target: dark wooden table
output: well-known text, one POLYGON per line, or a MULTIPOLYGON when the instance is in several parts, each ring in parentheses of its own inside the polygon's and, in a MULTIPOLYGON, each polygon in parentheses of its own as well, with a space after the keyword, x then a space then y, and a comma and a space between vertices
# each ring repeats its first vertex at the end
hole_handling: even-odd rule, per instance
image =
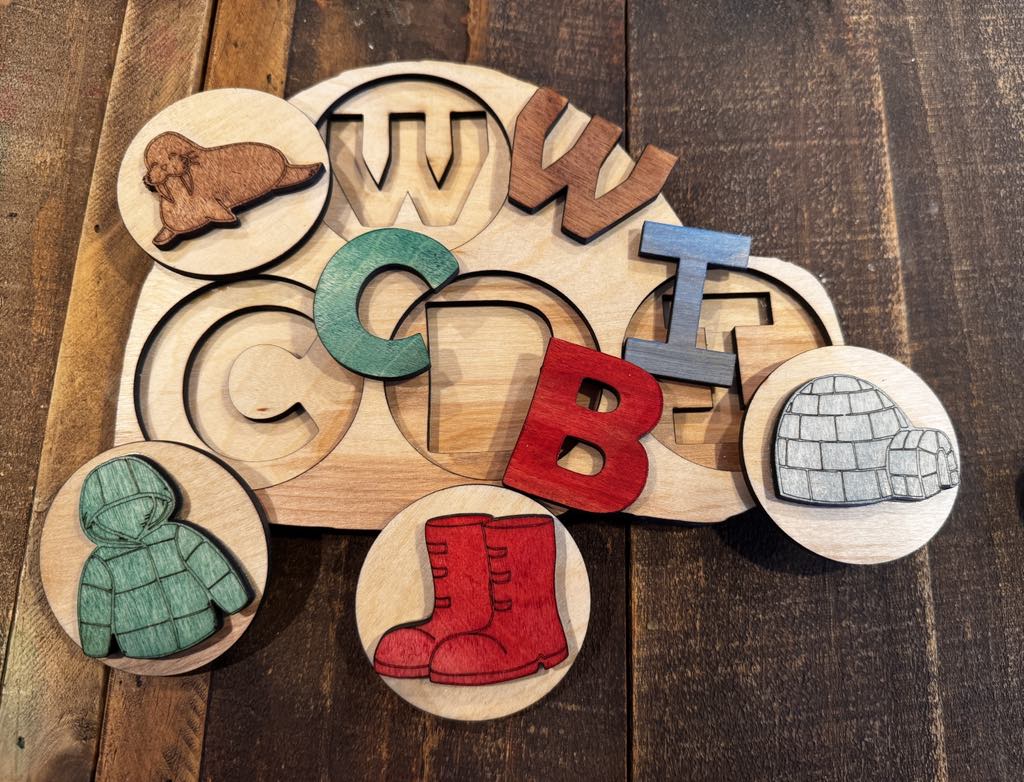
POLYGON ((1021 301, 1024 297, 1024 11, 1011 0, 630 1, 306 2, 79 0, 61 4, 0 0, 0 619, 5 665, 0 709, 0 779, 412 779, 1020 779, 1024 773, 1024 579, 1021 301), (966 475, 955 514, 929 547, 899 562, 875 567, 840 566, 803 551, 756 511, 709 528, 569 516, 593 580, 593 616, 584 650, 566 680, 542 703, 506 720, 467 726, 424 716, 377 682, 358 644, 352 610, 356 577, 373 535, 274 529, 268 597, 247 635, 209 671, 163 681, 113 673, 83 657, 61 633, 41 597, 36 559, 42 514, 58 485, 82 462, 110 445, 119 357, 74 348, 94 338, 124 341, 125 317, 103 303, 138 287, 148 265, 117 217, 113 186, 121 152, 146 118, 174 100, 204 87, 248 86, 288 96, 347 67, 416 57, 469 60, 556 88, 581 108, 624 125, 631 151, 653 142, 681 155, 666 194, 685 224, 753 235, 755 254, 779 256, 814 270, 834 297, 849 343, 884 351, 913 366, 943 399, 958 429, 966 475))

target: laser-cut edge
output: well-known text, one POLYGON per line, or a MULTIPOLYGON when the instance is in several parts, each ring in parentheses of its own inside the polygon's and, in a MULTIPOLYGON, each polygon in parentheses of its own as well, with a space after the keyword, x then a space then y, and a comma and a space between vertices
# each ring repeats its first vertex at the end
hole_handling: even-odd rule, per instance
POLYGON ((960 484, 961 466, 947 434, 941 429, 916 427, 889 394, 871 382, 849 374, 829 374, 809 380, 793 391, 785 403, 774 428, 772 458, 776 495, 786 500, 824 507, 865 505, 888 501, 923 501, 960 484), (835 438, 804 437, 803 418, 815 419, 832 418, 835 438), (915 453, 916 474, 894 472, 893 453, 915 453), (818 465, 796 463, 804 460, 794 454, 794 444, 812 445, 817 445, 818 465), (853 467, 845 466, 826 455, 826 444, 838 448, 845 445, 853 455, 853 467), (846 433, 840 433, 840 421, 859 419, 855 423, 867 422, 867 436, 855 438, 851 426, 846 433), (847 402, 848 412, 827 412, 821 410, 822 397, 839 398, 847 402), (877 432, 875 415, 890 411, 896 423, 896 430, 888 433, 879 427, 877 432), (814 475, 834 477, 838 482, 839 495, 828 485, 815 486, 814 475), (868 401, 862 410, 853 410, 853 395, 861 398, 874 394, 877 404, 868 401), (805 398, 815 397, 814 411, 796 410, 795 404, 805 398), (806 492, 798 493, 790 481, 797 478, 794 473, 802 474, 807 488, 806 492), (921 462, 923 451, 931 455, 934 471, 924 473, 921 462), (855 486, 852 478, 856 476, 870 476, 874 487, 855 486), (864 450, 857 446, 875 444, 876 455, 862 455, 864 450), (857 388, 839 389, 837 381, 841 378, 857 388), (923 444, 929 434, 935 441, 934 451, 923 444), (796 427, 795 434, 784 430, 791 421, 796 427), (930 489, 925 480, 933 476, 936 484, 930 489), (943 462, 948 471, 946 482, 942 480, 943 462), (783 471, 787 471, 791 480, 784 480, 783 471), (919 487, 915 492, 912 481, 916 481, 919 487), (871 497, 871 487, 878 493, 871 497))
MULTIPOLYGON (((269 275, 258 275, 242 279, 205 281, 177 301, 163 313, 146 338, 132 372, 132 405, 136 423, 144 440, 150 441, 154 439, 146 422, 149 414, 142 409, 143 373, 146 369, 155 344, 171 321, 202 296, 241 282, 286 283, 308 292, 312 298, 314 292, 312 288, 293 279, 269 275)), ((312 316, 286 306, 272 305, 253 305, 231 311, 217 319, 203 331, 189 351, 180 380, 182 411, 195 441, 204 444, 202 450, 228 463, 236 470, 242 469, 260 471, 270 469, 265 459, 241 459, 219 452, 202 438, 196 426, 189 401, 192 364, 212 334, 222 326, 247 312, 276 311, 290 313, 309 320, 315 335, 312 316)), ((333 443, 309 465, 298 471, 283 468, 294 477, 307 471, 323 460, 344 437, 355 418, 363 388, 361 378, 358 385, 354 407, 333 443)), ((252 480, 250 475, 248 482, 255 491, 265 485, 262 480, 252 480)), ((271 460, 276 463, 285 463, 296 451, 271 460)), ((182 440, 182 434, 176 431, 174 440, 182 440)), ((192 447, 198 447, 195 442, 185 442, 192 447)), ((323 428, 317 423, 318 430, 323 428)))
MULTIPOLYGON (((813 319, 821 335, 828 339, 831 346, 844 344, 842 332, 833 306, 820 282, 809 271, 790 263, 778 259, 750 256, 747 267, 741 270, 722 269, 727 275, 748 276, 765 280, 789 293, 802 307, 804 312, 813 319), (779 271, 785 269, 785 276, 780 276, 779 271), (774 274, 771 267, 777 267, 774 274)), ((636 318, 642 306, 661 289, 675 284, 673 275, 660 283, 641 300, 630 317, 630 324, 636 318)), ((714 470, 718 472, 728 472, 742 478, 742 467, 738 470, 714 470)), ((737 353, 737 373, 740 373, 741 355, 737 353)), ((746 292, 737 292, 737 296, 750 295, 746 292)), ((678 458, 689 460, 673 451, 678 458)), ((717 294, 725 297, 734 294, 717 294)), ((742 466, 742 455, 739 460, 742 466)), ((719 268, 712 265, 712 269, 719 268)))
MULTIPOLYGON (((173 476, 152 459, 138 454, 113 457, 91 469, 84 479, 78 502, 82 531, 96 546, 83 565, 79 582, 77 613, 83 651, 90 657, 109 657, 115 647, 125 656, 144 659, 163 658, 187 651, 216 633, 222 625, 223 616, 237 613, 252 601, 254 593, 228 550, 200 527, 180 518, 182 494, 173 476), (123 630, 125 617, 118 617, 119 604, 123 607, 127 594, 141 592, 151 623, 123 630), (106 528, 102 522, 103 515, 147 497, 153 502, 150 510, 134 514, 130 529, 106 528), (118 581, 134 581, 118 562, 123 558, 133 556, 140 550, 147 552, 141 564, 151 566, 145 583, 118 586, 118 581), (199 608, 189 610, 171 600, 188 591, 188 599, 206 603, 199 608), (155 638, 150 634, 134 635, 158 627, 170 627, 172 637, 155 638), (193 563, 193 558, 202 548, 219 567, 212 572, 210 562, 193 563), (178 622, 202 615, 207 621, 197 629, 178 622), (181 576, 173 593, 167 590, 164 580, 173 576, 181 576), (226 579, 232 580, 228 585, 231 594, 218 594, 214 589, 226 579), (187 555, 182 547, 182 535, 196 539, 187 555), (94 629, 88 639, 83 631, 86 626, 94 629), (145 597, 158 591, 162 600, 145 597), (171 554, 167 553, 167 542, 174 542, 171 554), (106 614, 106 623, 92 621, 106 614), (124 480, 126 476, 134 486, 134 493, 124 480), (181 568, 168 573, 168 566, 181 568), (181 637, 191 629, 191 636, 181 637)), ((133 596, 132 606, 140 606, 133 596)))
POLYGON ((226 279, 258 273, 288 258, 316 232, 327 205, 330 182, 321 176, 307 188, 281 194, 292 210, 301 205, 301 219, 284 226, 274 199, 251 213, 248 221, 235 227, 230 246, 212 239, 216 233, 195 236, 186 253, 162 250, 150 241, 160 222, 158 215, 151 220, 143 215, 152 213, 152 197, 142 182, 143 167, 134 163, 142 160, 142 147, 164 130, 219 137, 222 116, 240 114, 245 117, 251 141, 289 149, 293 154, 297 145, 302 146, 308 155, 327 166, 327 151, 314 126, 307 129, 314 135, 305 132, 308 119, 296 106, 276 96, 253 89, 230 87, 193 93, 164 108, 149 119, 130 142, 122 158, 117 177, 117 202, 119 213, 130 235, 155 262, 173 273, 202 280, 226 279), (239 242, 240 237, 260 235, 259 246, 254 249, 253 242, 239 242), (253 138, 253 127, 261 128, 257 138, 253 138))
MULTIPOLYGON (((541 504, 523 495, 498 486, 479 484, 461 484, 418 498, 399 511, 376 538, 361 567, 355 593, 355 619, 361 645, 370 666, 378 640, 390 628, 408 618, 411 608, 426 617, 433 599, 428 580, 429 563, 422 530, 426 520, 437 516, 486 513, 497 517, 530 515, 550 516, 541 504)), ((476 721, 506 716, 529 706, 548 694, 569 671, 585 643, 590 619, 591 593, 586 564, 569 530, 556 519, 554 523, 557 553, 556 570, 556 598, 567 642, 568 658, 541 674, 496 684, 486 688, 441 686, 424 679, 398 679, 381 677, 379 681, 415 707, 449 719, 476 721)))
MULTIPOLYGON (((467 474, 468 470, 453 463, 459 459, 459 455, 433 452, 420 446, 420 437, 408 432, 402 416, 397 413, 398 400, 395 380, 384 383, 390 414, 406 441, 432 463, 461 478, 499 483, 504 467, 491 478, 483 478, 467 474)), ((512 271, 482 271, 460 274, 449 282, 449 286, 465 280, 480 278, 507 278, 531 285, 535 285, 551 294, 555 300, 573 314, 576 325, 588 335, 595 347, 597 342, 593 329, 581 311, 568 299, 558 291, 540 280, 512 271)), ((434 302, 437 306, 511 306, 528 311, 540 317, 554 337, 554 329, 548 315, 538 308, 526 303, 489 298, 482 299, 434 302)), ((401 333, 421 307, 425 316, 431 300, 436 293, 428 290, 415 300, 396 323, 391 333, 392 339, 401 333)), ((427 424, 430 420, 429 396, 432 374, 428 372, 427 424)), ((429 443, 429 430, 422 439, 422 443, 429 443)), ((506 451, 510 456, 513 449, 506 451)), ((598 398, 593 404, 600 404, 598 398)))
MULTIPOLYGON (((426 73, 415 70, 401 71, 402 67, 429 64, 444 66, 457 65, 452 63, 426 61, 422 62, 403 62, 379 66, 372 66, 346 71, 331 79, 326 80, 290 98, 289 102, 304 112, 316 126, 328 151, 329 174, 332 181, 336 178, 330 163, 328 118, 335 116, 338 106, 377 86, 405 81, 419 81, 436 84, 453 89, 481 105, 484 114, 494 119, 503 136, 511 160, 512 140, 507 119, 498 114, 496 109, 476 91, 443 73, 426 73), (317 101, 305 106, 305 100, 316 93, 317 88, 342 80, 348 74, 358 72, 391 71, 398 67, 399 72, 393 72, 357 83, 348 88, 342 95, 324 103, 317 101)), ((453 251, 472 241, 489 227, 507 203, 508 181, 504 184, 506 197, 499 203, 487 222, 483 224, 479 230, 448 249, 453 251)), ((326 224, 326 215, 334 198, 330 193, 325 201, 320 220, 326 224)), ((476 66, 461 65, 458 69, 472 68, 478 71, 498 72, 476 66)), ((390 148, 388 163, 380 179, 381 184, 386 176, 386 169, 390 166, 391 152, 390 148)), ((371 179, 377 180, 370 171, 371 179)), ((454 137, 452 143, 454 157, 454 137)), ((428 160, 428 168, 433 172, 428 160)), ((346 242, 351 240, 342 238, 346 242)))

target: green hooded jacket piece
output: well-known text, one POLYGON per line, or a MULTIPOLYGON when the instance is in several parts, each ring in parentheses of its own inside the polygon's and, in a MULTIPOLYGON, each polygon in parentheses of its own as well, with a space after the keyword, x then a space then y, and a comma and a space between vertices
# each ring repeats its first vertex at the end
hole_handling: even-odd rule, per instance
POLYGON ((241 610, 252 598, 242 577, 217 545, 196 528, 170 519, 177 509, 177 496, 170 482, 154 464, 138 456, 124 456, 107 461, 90 472, 83 483, 79 503, 80 523, 87 537, 97 545, 83 567, 79 585, 78 604, 79 635, 84 652, 90 657, 105 657, 111 653, 111 641, 114 637, 122 654, 134 658, 161 658, 187 649, 215 633, 221 622, 213 603, 228 615, 241 610))

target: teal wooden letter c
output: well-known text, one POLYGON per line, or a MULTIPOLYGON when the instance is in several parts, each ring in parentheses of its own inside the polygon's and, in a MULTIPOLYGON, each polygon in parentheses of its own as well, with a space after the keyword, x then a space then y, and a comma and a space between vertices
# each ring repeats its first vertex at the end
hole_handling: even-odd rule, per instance
POLYGON ((395 228, 386 228, 362 234, 349 242, 334 254, 319 277, 314 300, 314 320, 319 338, 334 359, 353 372, 378 379, 398 379, 413 376, 427 369, 431 363, 423 335, 417 334, 398 340, 383 339, 368 332, 359 320, 358 307, 362 291, 375 275, 389 269, 411 270, 425 280, 432 290, 442 287, 458 273, 458 262, 449 250, 435 240, 413 231, 395 228))

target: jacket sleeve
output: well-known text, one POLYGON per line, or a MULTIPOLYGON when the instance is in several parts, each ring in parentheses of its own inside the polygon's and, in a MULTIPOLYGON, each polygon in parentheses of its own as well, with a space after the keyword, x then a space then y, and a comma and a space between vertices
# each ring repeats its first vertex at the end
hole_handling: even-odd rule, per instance
POLYGON ((104 657, 109 655, 112 637, 113 611, 113 584, 111 575, 106 565, 96 555, 91 555, 84 565, 80 579, 78 598, 78 619, 79 635, 83 651, 90 657, 104 657))
POLYGON ((227 614, 235 613, 248 604, 251 598, 250 593, 240 574, 216 544, 195 528, 176 523, 176 540, 179 552, 186 567, 208 591, 213 601, 227 614))

